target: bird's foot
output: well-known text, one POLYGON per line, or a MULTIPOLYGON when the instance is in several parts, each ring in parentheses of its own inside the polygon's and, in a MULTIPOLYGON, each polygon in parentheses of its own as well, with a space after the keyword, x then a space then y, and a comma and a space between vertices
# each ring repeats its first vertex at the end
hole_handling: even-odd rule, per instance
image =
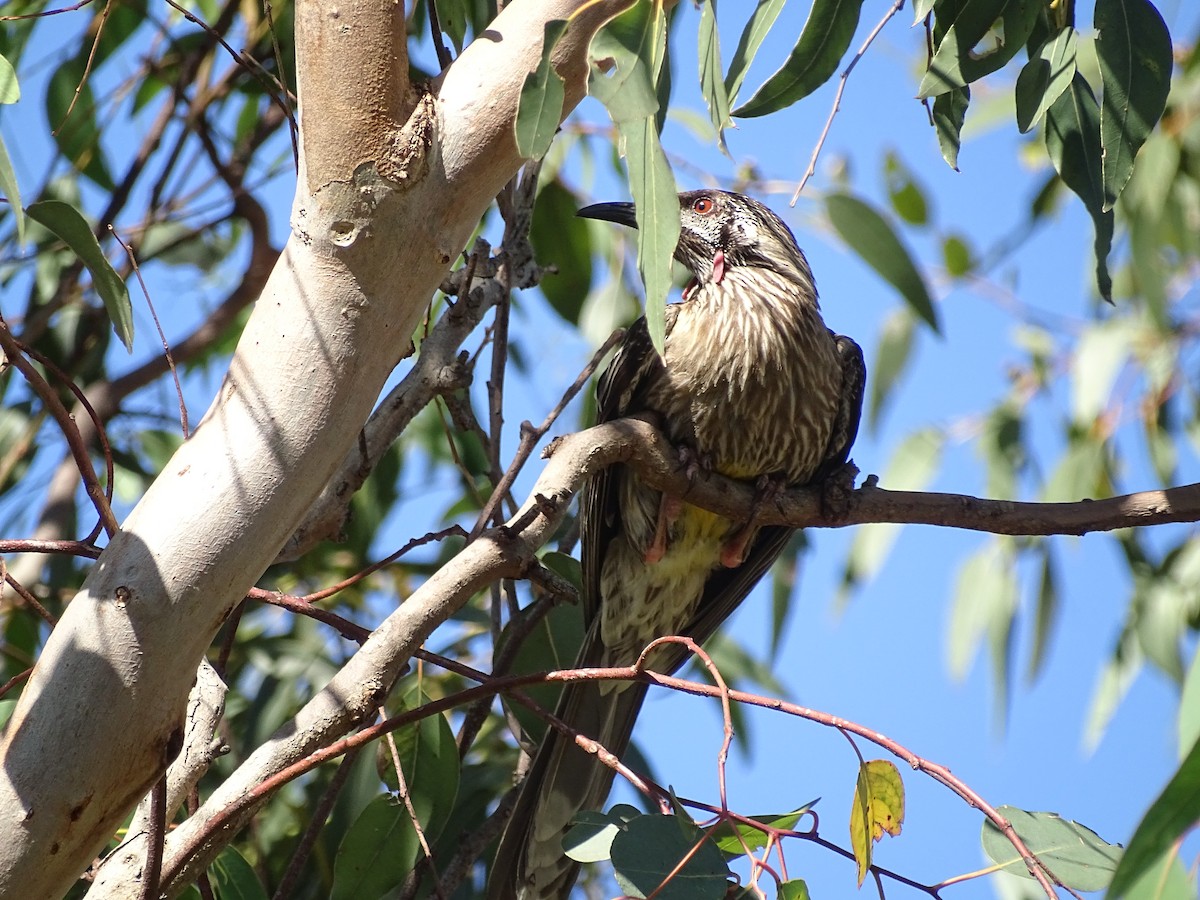
POLYGON ((653 564, 659 562, 664 557, 669 545, 669 534, 671 528, 680 515, 683 505, 683 500, 663 493, 660 499, 660 504, 653 541, 642 557, 647 564, 653 564))
POLYGON ((860 471, 853 461, 848 461, 823 479, 819 485, 821 513, 825 519, 836 521, 843 519, 849 513, 851 501, 855 487, 855 480, 860 471))
POLYGON ((702 473, 707 474, 713 470, 711 457, 686 444, 682 444, 677 447, 679 464, 683 469, 690 486, 694 483, 697 476, 702 473))
POLYGON ((720 557, 721 565, 727 568, 735 568, 741 565, 745 560, 750 543, 759 530, 758 522, 762 511, 768 503, 775 502, 786 489, 787 485, 782 476, 761 475, 756 483, 756 492, 747 521, 738 527, 722 545, 720 557))

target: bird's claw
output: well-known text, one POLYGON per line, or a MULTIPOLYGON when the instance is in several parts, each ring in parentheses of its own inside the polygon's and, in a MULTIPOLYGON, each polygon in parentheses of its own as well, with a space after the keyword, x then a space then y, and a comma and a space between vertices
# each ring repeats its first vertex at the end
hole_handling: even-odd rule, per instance
POLYGON ((720 555, 721 565, 726 568, 735 568, 741 565, 745 560, 750 543, 758 531, 758 522, 762 511, 768 503, 776 502, 788 486, 782 476, 764 474, 757 479, 755 496, 747 521, 738 527, 722 545, 720 555))
POLYGON ((697 476, 702 473, 709 474, 713 469, 711 457, 705 454, 701 454, 698 450, 686 444, 682 444, 677 447, 678 460, 690 485, 694 483, 697 476))
POLYGON ((823 479, 819 485, 821 513, 824 519, 836 521, 845 517, 849 512, 851 499, 855 488, 855 480, 860 471, 853 461, 848 461, 823 479))

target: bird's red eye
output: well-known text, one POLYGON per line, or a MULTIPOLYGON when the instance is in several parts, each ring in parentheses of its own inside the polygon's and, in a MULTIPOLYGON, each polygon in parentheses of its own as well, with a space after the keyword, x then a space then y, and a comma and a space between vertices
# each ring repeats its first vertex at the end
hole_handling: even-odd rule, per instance
POLYGON ((694 200, 692 207, 693 211, 700 215, 708 215, 714 210, 715 204, 710 198, 705 197, 701 197, 694 200))

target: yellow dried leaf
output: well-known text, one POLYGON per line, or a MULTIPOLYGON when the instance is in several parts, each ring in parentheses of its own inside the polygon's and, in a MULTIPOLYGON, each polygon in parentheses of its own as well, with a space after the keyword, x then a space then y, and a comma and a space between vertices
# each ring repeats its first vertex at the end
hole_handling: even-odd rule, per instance
POLYGON ((897 767, 888 760, 873 760, 860 765, 850 818, 850 831, 851 845, 857 864, 858 883, 860 887, 870 866, 873 842, 880 840, 885 832, 893 836, 900 835, 904 816, 904 787, 897 767))

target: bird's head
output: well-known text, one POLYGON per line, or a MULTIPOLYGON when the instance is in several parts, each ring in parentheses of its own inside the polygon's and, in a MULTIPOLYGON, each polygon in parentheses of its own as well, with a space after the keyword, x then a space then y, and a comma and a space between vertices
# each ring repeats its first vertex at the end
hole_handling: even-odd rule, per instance
MULTIPOLYGON (((725 272, 734 267, 751 267, 771 270, 791 279, 811 284, 812 276, 807 262, 788 226, 772 211, 754 199, 732 192, 705 189, 680 193, 681 232, 674 256, 691 271, 700 285, 722 280, 725 272)), ((637 228, 634 203, 610 202, 588 206, 578 211, 579 216, 610 221, 637 228)))

